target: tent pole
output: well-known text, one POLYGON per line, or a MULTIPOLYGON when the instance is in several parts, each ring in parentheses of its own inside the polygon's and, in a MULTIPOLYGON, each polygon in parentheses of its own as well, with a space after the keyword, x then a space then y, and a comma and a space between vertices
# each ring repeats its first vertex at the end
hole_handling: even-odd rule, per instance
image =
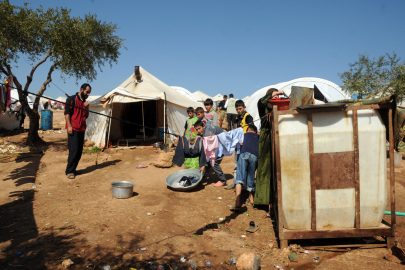
POLYGON ((143 132, 144 140, 145 142, 145 130, 144 115, 144 108, 143 103, 144 103, 142 100, 142 115, 143 125, 142 123, 143 127, 143 132))
MULTIPOLYGON (((159 127, 158 122, 159 124, 158 119, 158 100, 156 100, 156 124, 155 128, 157 129, 157 137, 159 134, 159 127)), ((156 135, 156 131, 154 135, 155 137, 156 135)))
POLYGON ((164 92, 165 97, 164 104, 164 144, 166 144, 166 93, 164 92))
MULTIPOLYGON (((112 119, 110 118, 108 135, 107 144, 107 148, 109 148, 109 140, 111 127, 111 123, 112 119)), ((110 116, 112 116, 113 102, 114 97, 113 95, 111 100, 110 107, 110 116)))

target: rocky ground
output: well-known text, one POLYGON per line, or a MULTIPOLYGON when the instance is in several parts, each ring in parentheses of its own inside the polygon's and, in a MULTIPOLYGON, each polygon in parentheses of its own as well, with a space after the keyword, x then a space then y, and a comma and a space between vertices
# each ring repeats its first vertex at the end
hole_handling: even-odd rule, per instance
MULTIPOLYGON (((141 146, 128 150, 108 150, 98 154, 84 154, 78 168, 82 174, 73 180, 69 180, 64 173, 68 153, 66 132, 57 130, 40 134, 46 143, 38 146, 45 154, 20 159, 7 163, 0 163, 0 269, 64 269, 62 262, 69 258, 73 263, 69 269, 100 269, 108 265, 113 269, 138 269, 161 264, 168 268, 189 269, 189 259, 194 260, 199 268, 208 267, 215 269, 237 269, 232 260, 247 252, 253 252, 261 256, 261 269, 276 269, 274 265, 289 269, 403 269, 403 265, 385 260, 386 249, 380 248, 327 251, 296 249, 298 262, 290 262, 287 257, 291 250, 279 250, 272 218, 266 218, 266 208, 247 206, 239 213, 230 212, 228 207, 234 203, 235 196, 234 191, 212 186, 218 179, 210 170, 199 187, 189 192, 177 192, 167 188, 164 181, 170 174, 183 168, 157 168, 151 165, 159 156, 154 149, 141 146), (132 181, 135 185, 133 198, 117 200, 111 196, 111 182, 120 180, 132 181), (256 221, 261 228, 255 233, 246 233, 250 221, 256 221), (140 169, 135 167, 141 164, 149 167, 140 169), (319 257, 319 262, 314 262, 313 257, 319 257)), ((400 167, 396 168, 396 187, 397 211, 405 211, 405 160, 400 167)), ((221 165, 228 180, 232 179, 233 157, 226 157, 221 165)), ((0 139, 10 142, 20 142, 27 134, 4 134, 0 139)), ((54 129, 62 128, 64 124, 62 112, 54 112, 54 129)), ((404 234, 405 217, 398 217, 398 239, 404 234)), ((303 246, 314 246, 321 243, 316 241, 296 241, 303 246)), ((365 243, 364 239, 348 239, 352 242, 365 243)), ((326 240, 333 245, 335 240, 326 240)), ((390 216, 384 216, 388 221, 390 216)))

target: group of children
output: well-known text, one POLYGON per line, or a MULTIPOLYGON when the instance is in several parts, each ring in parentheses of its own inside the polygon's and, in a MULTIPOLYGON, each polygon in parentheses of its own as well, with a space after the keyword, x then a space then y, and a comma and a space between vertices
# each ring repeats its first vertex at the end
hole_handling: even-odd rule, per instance
MULTIPOLYGON (((253 204, 253 194, 255 190, 255 172, 257 168, 259 153, 259 136, 257 133, 257 129, 253 123, 253 117, 246 112, 246 106, 242 100, 235 101, 235 108, 237 112, 236 122, 237 128, 242 128, 244 135, 243 144, 238 155, 235 150, 235 159, 234 180, 232 185, 227 185, 225 176, 220 165, 224 155, 218 156, 215 151, 215 161, 208 160, 205 165, 200 166, 200 170, 203 174, 207 166, 212 168, 220 180, 213 186, 218 187, 224 186, 228 189, 236 187, 236 199, 235 204, 231 208, 232 211, 239 210, 242 204, 240 199, 241 195, 242 187, 245 187, 249 194, 248 204, 253 204)), ((212 109, 213 103, 212 99, 208 99, 204 102, 205 110, 201 107, 196 108, 195 110, 191 107, 187 108, 187 112, 189 117, 186 121, 184 137, 194 138, 198 135, 202 137, 208 137, 218 135, 224 132, 218 125, 218 114, 212 109)))

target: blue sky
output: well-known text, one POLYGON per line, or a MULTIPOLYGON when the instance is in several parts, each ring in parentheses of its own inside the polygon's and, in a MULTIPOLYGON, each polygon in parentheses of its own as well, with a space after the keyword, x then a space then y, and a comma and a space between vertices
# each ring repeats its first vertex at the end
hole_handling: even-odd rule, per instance
MULTIPOLYGON (((93 90, 91 95, 101 95, 114 88, 133 73, 135 64, 141 66, 167 84, 186 88, 192 92, 200 90, 212 96, 218 93, 225 94, 233 93, 236 98, 242 98, 265 86, 302 77, 316 77, 329 80, 339 85, 342 83, 338 74, 349 69, 349 63, 354 63, 358 58, 358 53, 368 53, 372 58, 394 51, 405 61, 405 1, 331 1, 195 1, 157 1, 57 0, 30 0, 30 6, 35 8, 41 5, 45 7, 66 7, 72 9, 71 16, 83 16, 87 13, 97 14, 98 19, 116 24, 120 27, 117 34, 125 40, 124 44, 127 50, 122 49, 118 63, 111 68, 107 66, 98 75, 97 79, 91 83, 93 90)), ((77 92, 79 87, 74 79, 68 79, 64 82, 56 71, 53 75, 53 82, 69 94, 77 92)), ((36 93, 46 76, 49 64, 38 69, 29 90, 36 93)), ((22 57, 15 72, 21 78, 25 78, 31 68, 22 57)), ((51 84, 45 94, 55 98, 64 94, 51 84)), ((9 0, 12 5, 21 5, 29 0, 9 0)), ((79 80, 79 85, 87 81, 79 80)))

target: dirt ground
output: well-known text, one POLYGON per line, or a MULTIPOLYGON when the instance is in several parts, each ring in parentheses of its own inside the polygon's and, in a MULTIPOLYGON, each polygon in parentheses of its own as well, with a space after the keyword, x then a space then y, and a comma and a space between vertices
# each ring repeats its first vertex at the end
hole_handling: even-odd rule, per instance
MULTIPOLYGON (((69 258, 75 263, 69 269, 100 269, 108 264, 113 269, 145 268, 145 264, 149 262, 165 265, 165 269, 170 269, 167 265, 176 265, 181 269, 188 269, 188 262, 181 263, 180 258, 197 260, 200 265, 216 269, 237 269, 230 259, 246 252, 256 252, 262 256, 262 269, 275 269, 274 264, 286 269, 404 269, 403 265, 384 260, 386 248, 356 249, 344 252, 314 251, 309 254, 298 254, 298 262, 288 262, 277 248, 277 241, 271 218, 265 218, 267 208, 254 208, 249 206, 241 213, 230 212, 228 207, 234 203, 234 190, 213 187, 218 180, 211 169, 198 188, 188 192, 176 192, 167 188, 165 180, 171 173, 183 169, 176 167, 161 169, 150 165, 160 154, 140 146, 132 150, 108 150, 99 154, 84 154, 77 169, 82 173, 73 180, 68 180, 64 173, 67 160, 67 135, 63 132, 46 132, 41 135, 46 144, 38 146, 46 152, 43 156, 25 158, 13 162, 0 164, 0 269, 64 269, 61 264, 64 259, 69 258), (120 180, 130 181, 135 184, 133 197, 129 199, 116 199, 111 196, 111 182, 120 180), (256 221, 261 229, 251 235, 245 231, 250 221, 256 221), (147 169, 136 169, 139 164, 148 165, 147 169), (318 264, 311 259, 316 256, 320 258, 318 264)), ((396 170, 396 203, 397 211, 405 212, 405 160, 396 170)), ((221 165, 228 180, 232 179, 233 157, 226 157, 221 165)), ((54 112, 54 129, 63 128, 64 124, 62 112, 54 112)), ((398 239, 405 233, 405 217, 398 216, 398 239)), ((23 133, 0 138, 17 142, 28 135, 23 133)), ((316 246, 317 241, 297 241, 299 245, 316 246)), ((363 242, 361 238, 352 241, 363 242)), ((335 240, 326 240, 333 244, 335 240)), ((384 216, 387 221, 391 216, 384 216)))

